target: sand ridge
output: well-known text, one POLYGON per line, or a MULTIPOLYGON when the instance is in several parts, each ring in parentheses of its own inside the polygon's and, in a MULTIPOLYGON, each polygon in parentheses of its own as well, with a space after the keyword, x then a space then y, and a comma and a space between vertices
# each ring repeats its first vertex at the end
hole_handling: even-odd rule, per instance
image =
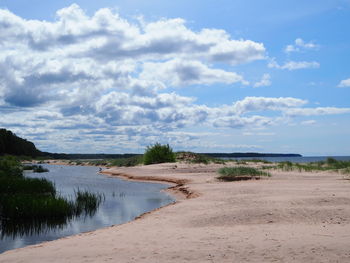
POLYGON ((218 164, 203 165, 178 163, 176 164, 164 164, 127 168, 112 168, 107 173, 127 177, 134 180, 158 180, 176 184, 175 187, 183 187, 193 194, 192 198, 180 198, 177 203, 146 214, 139 219, 127 223, 16 250, 8 251, 0 255, 0 262, 350 262, 350 190, 350 182, 343 179, 341 175, 328 172, 308 173, 272 171, 273 176, 267 179, 237 182, 221 182, 215 179, 217 169, 222 166, 218 164))

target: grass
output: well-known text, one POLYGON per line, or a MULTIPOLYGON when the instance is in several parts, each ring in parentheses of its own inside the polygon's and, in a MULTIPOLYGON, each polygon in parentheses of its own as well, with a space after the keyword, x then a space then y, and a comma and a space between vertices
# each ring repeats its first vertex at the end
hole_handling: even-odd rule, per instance
POLYGON ((350 161, 339 161, 333 158, 327 158, 327 160, 325 161, 314 162, 308 163, 293 163, 288 161, 279 163, 273 168, 278 169, 285 171, 300 171, 298 172, 307 171, 334 171, 346 174, 350 174, 350 161))
POLYGON ((147 147, 143 157, 143 162, 145 165, 161 163, 170 162, 176 162, 175 155, 172 149, 168 144, 164 145, 162 145, 158 143, 147 147))
POLYGON ((20 194, 21 195, 25 194, 26 195, 36 195, 55 196, 56 190, 52 182, 42 178, 37 178, 15 177, 1 176, 0 179, 0 196, 20 194))
POLYGON ((141 155, 138 155, 134 156, 126 158, 121 158, 110 160, 109 163, 110 166, 114 166, 123 167, 121 166, 128 167, 135 166, 139 165, 143 163, 143 156, 141 155))
POLYGON ((219 180, 229 181, 246 180, 255 178, 259 178, 262 176, 270 176, 270 174, 266 172, 261 171, 255 168, 243 166, 240 166, 236 167, 224 167, 219 169, 218 172, 221 175, 216 178, 221 179, 219 180))
POLYGON ((40 165, 24 165, 23 168, 23 170, 31 170, 35 173, 39 173, 48 172, 49 170, 40 165))
MULTIPOLYGON (((60 226, 74 217, 85 215, 93 215, 102 201, 104 200, 102 195, 78 190, 75 194, 75 199, 71 200, 58 196, 54 184, 50 181, 43 178, 28 178, 23 176, 21 164, 18 160, 11 157, 0 158, 0 230, 1 236, 16 231, 13 233, 23 234, 39 230, 26 230, 26 227, 43 229, 46 225, 53 229, 55 226, 60 226)), ((43 170, 38 165, 35 169, 43 170)))
POLYGON ((83 213, 90 216, 94 215, 102 201, 104 201, 104 196, 100 194, 97 194, 86 191, 82 191, 78 190, 75 194, 76 198, 75 207, 75 211, 76 215, 80 215, 83 213))
POLYGON ((216 163, 219 164, 225 164, 226 162, 225 160, 214 158, 211 157, 206 155, 192 152, 177 152, 176 155, 176 160, 179 161, 184 161, 189 163, 204 164, 216 163))

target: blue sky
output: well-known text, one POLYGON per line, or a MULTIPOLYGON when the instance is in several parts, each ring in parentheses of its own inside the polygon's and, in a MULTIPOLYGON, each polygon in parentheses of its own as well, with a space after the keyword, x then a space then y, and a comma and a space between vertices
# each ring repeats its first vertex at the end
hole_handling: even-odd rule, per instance
POLYGON ((350 59, 350 32, 350 0, 297 1, 207 0, 184 1, 142 0, 114 1, 42 1, 0 0, 0 125, 34 142, 42 151, 79 153, 110 153, 143 152, 146 146, 155 142, 168 143, 176 150, 189 150, 199 152, 266 152, 299 153, 306 155, 350 155, 350 59))

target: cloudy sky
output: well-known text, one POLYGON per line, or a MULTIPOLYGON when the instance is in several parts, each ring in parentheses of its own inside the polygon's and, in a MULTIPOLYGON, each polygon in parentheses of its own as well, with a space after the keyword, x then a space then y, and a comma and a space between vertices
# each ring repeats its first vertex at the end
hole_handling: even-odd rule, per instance
POLYGON ((157 142, 168 143, 176 150, 189 150, 199 152, 265 152, 298 153, 305 155, 350 155, 350 0, 267 0, 263 1, 253 0, 179 0, 175 1, 153 0, 50 1, 42 0, 0 0, 0 126, 32 141, 43 151, 74 153, 142 153, 147 145, 157 142))

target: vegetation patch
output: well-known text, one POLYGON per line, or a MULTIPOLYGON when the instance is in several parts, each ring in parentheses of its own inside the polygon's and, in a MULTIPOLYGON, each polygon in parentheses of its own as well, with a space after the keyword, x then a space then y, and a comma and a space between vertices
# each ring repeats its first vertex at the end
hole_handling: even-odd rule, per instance
POLYGON ((75 194, 75 199, 69 200, 58 195, 53 183, 43 178, 28 178, 23 176, 21 163, 15 158, 10 156, 0 157, 0 232, 2 236, 13 231, 22 235, 29 232, 25 228, 35 226, 41 229, 45 226, 55 227, 55 221, 61 225, 74 217, 85 215, 93 215, 103 200, 103 195, 78 190, 75 194))
POLYGON ((285 171, 300 171, 298 172, 307 171, 334 171, 346 174, 350 174, 350 161, 339 161, 333 158, 327 158, 327 160, 325 161, 314 162, 308 163, 294 163, 287 161, 278 163, 277 166, 272 167, 275 169, 279 169, 285 171))
POLYGON ((143 157, 143 162, 145 165, 161 163, 170 162, 176 162, 175 155, 172 149, 168 144, 164 145, 162 145, 158 143, 155 144, 147 147, 143 157))
POLYGON ((23 168, 23 170, 31 170, 35 173, 38 173, 49 172, 49 170, 40 165, 24 165, 23 168))
POLYGON ((125 158, 121 158, 110 160, 109 159, 108 165, 111 166, 126 167, 130 167, 139 165, 143 163, 143 155, 136 155, 131 157, 125 158))
POLYGON ((176 160, 179 161, 184 161, 190 163, 197 163, 206 164, 213 163, 224 164, 225 162, 225 160, 214 158, 204 154, 195 153, 191 152, 177 152, 176 155, 176 160))
POLYGON ((221 175, 217 177, 217 178, 224 181, 237 181, 241 180, 258 179, 262 176, 272 176, 268 173, 251 167, 241 166, 237 166, 239 167, 224 167, 219 169, 218 172, 221 175))

